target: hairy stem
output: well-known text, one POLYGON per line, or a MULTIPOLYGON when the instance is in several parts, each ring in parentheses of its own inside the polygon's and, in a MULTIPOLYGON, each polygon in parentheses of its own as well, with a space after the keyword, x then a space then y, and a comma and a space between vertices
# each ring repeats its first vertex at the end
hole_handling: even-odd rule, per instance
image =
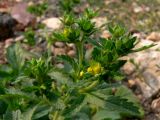
POLYGON ((54 114, 53 120, 57 120, 58 118, 58 114, 59 114, 57 110, 54 114))

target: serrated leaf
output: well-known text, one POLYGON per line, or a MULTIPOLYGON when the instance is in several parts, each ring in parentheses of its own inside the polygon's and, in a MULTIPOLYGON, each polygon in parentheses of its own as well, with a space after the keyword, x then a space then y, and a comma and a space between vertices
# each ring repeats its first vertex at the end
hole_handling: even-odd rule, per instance
POLYGON ((64 73, 63 71, 56 69, 52 69, 48 74, 51 78, 57 81, 57 83, 62 84, 71 85, 72 84, 72 80, 70 76, 69 78, 69 75, 64 73))
POLYGON ((9 109, 3 116, 3 120, 23 120, 23 117, 20 110, 13 111, 9 111, 9 109))
POLYGON ((7 48, 7 60, 10 65, 11 65, 14 70, 19 70, 23 67, 25 60, 24 56, 23 51, 19 44, 15 44, 7 48))
POLYGON ((16 109, 19 108, 21 103, 19 102, 23 99, 27 99, 28 97, 23 95, 15 94, 3 94, 5 95, 0 95, 0 100, 4 101, 8 106, 8 108, 12 109, 16 109))
MULTIPOLYGON (((73 115, 72 119, 77 120, 90 120, 89 116, 85 113, 80 112, 78 113, 74 116, 73 115)), ((70 117, 70 119, 71 119, 71 118, 70 117)))
POLYGON ((101 47, 100 42, 98 40, 90 38, 87 38, 87 41, 92 44, 96 47, 101 47))
POLYGON ((66 108, 63 112, 63 115, 67 116, 71 117, 69 116, 74 116, 75 115, 80 111, 81 105, 81 103, 82 105, 85 97, 84 95, 78 95, 78 97, 72 96, 70 98, 69 102, 67 104, 71 107, 66 108))
POLYGON ((104 110, 99 110, 92 118, 92 120, 120 120, 121 118, 120 114, 117 112, 110 111, 104 110))
POLYGON ((143 117, 144 116, 144 112, 142 107, 141 107, 140 103, 137 98, 132 92, 132 91, 125 86, 123 85, 121 85, 121 86, 117 88, 117 90, 115 94, 117 96, 121 96, 121 97, 126 99, 130 102, 133 102, 135 106, 137 106, 139 109, 139 113, 140 111, 139 117, 143 117))
POLYGON ((51 106, 47 105, 43 104, 45 105, 41 105, 37 106, 36 110, 34 112, 34 116, 33 114, 32 120, 35 120, 45 116, 48 115, 51 110, 51 106))
POLYGON ((121 114, 127 116, 138 116, 140 115, 139 108, 133 104, 134 103, 128 101, 128 100, 118 96, 110 96, 112 97, 108 97, 108 99, 106 101, 106 107, 111 108, 109 109, 117 111, 121 114))
POLYGON ((66 55, 61 55, 57 57, 59 58, 58 59, 65 61, 68 63, 70 64, 68 65, 71 65, 75 72, 76 70, 77 72, 78 66, 78 65, 74 59, 75 58, 72 58, 66 55))
POLYGON ((23 120, 32 120, 32 118, 36 109, 37 109, 37 106, 33 106, 35 107, 29 109, 25 112, 23 114, 24 117, 23 120))
POLYGON ((56 39, 60 41, 67 42, 68 40, 61 34, 63 33, 58 33, 54 32, 53 35, 54 39, 56 39))

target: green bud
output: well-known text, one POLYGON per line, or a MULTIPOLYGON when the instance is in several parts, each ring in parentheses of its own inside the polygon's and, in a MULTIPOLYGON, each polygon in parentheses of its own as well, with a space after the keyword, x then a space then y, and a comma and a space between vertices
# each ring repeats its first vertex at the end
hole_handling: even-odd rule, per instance
POLYGON ((78 29, 72 28, 65 28, 63 32, 63 36, 67 39, 68 39, 69 42, 76 42, 74 41, 78 39, 80 35, 80 31, 78 29))
POLYGON ((97 15, 97 12, 93 11, 93 10, 89 8, 85 10, 84 16, 90 19, 91 19, 97 15))
POLYGON ((95 28, 95 24, 91 22, 92 21, 87 18, 81 18, 80 20, 79 18, 78 24, 81 30, 86 33, 89 34, 93 32, 95 28))
POLYGON ((70 13, 69 15, 67 14, 66 13, 61 21, 66 25, 69 26, 73 24, 74 22, 74 18, 70 13))

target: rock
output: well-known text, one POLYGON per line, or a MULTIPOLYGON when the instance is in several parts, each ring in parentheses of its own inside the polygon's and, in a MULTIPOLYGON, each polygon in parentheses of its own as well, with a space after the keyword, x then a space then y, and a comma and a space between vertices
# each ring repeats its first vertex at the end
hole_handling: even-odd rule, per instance
POLYGON ((65 55, 66 53, 66 48, 59 48, 53 47, 52 50, 55 56, 60 55, 65 55))
POLYGON ((101 37, 106 38, 106 39, 111 37, 111 34, 107 31, 105 29, 105 32, 104 30, 101 36, 101 37))
POLYGON ((15 42, 13 38, 8 38, 10 39, 6 39, 5 42, 5 48, 9 47, 11 45, 15 42))
POLYGON ((66 54, 71 57, 75 57, 76 54, 75 50, 71 50, 66 54))
MULTIPOLYGON (((127 76, 127 78, 131 78, 134 80, 136 80, 136 85, 140 87, 142 94, 145 99, 149 99, 150 98, 160 90, 160 68, 157 67, 157 65, 160 65, 160 52, 156 50, 160 47, 160 42, 156 42, 157 45, 149 49, 139 52, 130 54, 127 59, 133 59, 135 64, 134 66, 132 63, 128 62, 123 66, 122 70, 127 76)), ((147 40, 140 40, 140 43, 135 47, 138 48, 142 46, 147 45, 154 43, 154 42, 147 40)))
POLYGON ((74 13, 78 14, 84 12, 84 10, 88 8, 89 6, 89 4, 87 3, 85 4, 84 4, 80 7, 74 7, 73 9, 74 13))
POLYGON ((61 25, 61 23, 60 19, 56 17, 51 17, 53 18, 48 18, 42 21, 43 25, 44 24, 49 28, 55 30, 55 29, 59 29, 61 25))
POLYGON ((134 71, 135 73, 135 66, 129 62, 128 62, 123 66, 122 70, 126 73, 125 74, 129 75, 133 74, 134 71))
POLYGON ((143 12, 143 8, 139 6, 137 6, 132 10, 136 13, 138 13, 143 12))
POLYGON ((97 17, 93 19, 92 22, 95 22, 96 27, 100 27, 107 22, 107 21, 106 17, 97 17))
POLYGON ((160 41, 160 33, 158 32, 152 32, 149 36, 148 35, 146 39, 149 40, 151 40, 157 42, 155 41, 160 41))
POLYGON ((23 37, 25 36, 21 35, 17 37, 16 36, 15 41, 21 41, 25 38, 23 37))
POLYGON ((76 50, 75 44, 71 43, 67 43, 67 45, 70 51, 71 50, 76 50))
POLYGON ((136 81, 132 79, 128 80, 128 85, 130 88, 133 87, 136 83, 136 81))
MULTIPOLYGON (((158 90, 153 89, 147 84, 146 83, 146 82, 141 79, 138 79, 137 77, 136 81, 136 85, 139 86, 142 93, 144 99, 148 99, 152 97, 158 90)), ((157 89, 157 88, 156 87, 156 89, 157 89)))
POLYGON ((55 42, 55 45, 54 43, 55 47, 62 48, 66 45, 62 42, 55 42))
POLYGON ((30 25, 34 25, 36 21, 36 20, 35 16, 31 14, 27 11, 27 7, 28 7, 27 3, 23 2, 19 2, 21 3, 18 3, 12 8, 11 15, 21 26, 18 28, 22 29, 23 27, 23 29, 28 26, 30 25))
POLYGON ((9 0, 0 0, 0 12, 5 13, 9 13, 10 12, 12 7, 16 2, 13 0, 7 1, 9 0))
POLYGON ((160 75, 159 77, 160 74, 156 74, 158 73, 154 70, 153 71, 154 67, 153 69, 149 69, 149 68, 142 73, 142 74, 146 84, 151 88, 154 93, 155 90, 155 92, 160 89, 160 86, 156 86, 159 85, 160 85, 160 75))
POLYGON ((150 7, 143 5, 140 6, 135 2, 132 3, 133 11, 134 13, 147 12, 151 11, 150 10, 150 7))
POLYGON ((160 97, 152 101, 151 107, 153 111, 158 112, 160 113, 160 97))
POLYGON ((22 2, 22 0, 16 0, 16 2, 22 2))
POLYGON ((16 25, 16 21, 7 13, 0 13, 0 40, 5 39, 11 37, 12 37, 13 33, 14 35, 13 30, 16 25))

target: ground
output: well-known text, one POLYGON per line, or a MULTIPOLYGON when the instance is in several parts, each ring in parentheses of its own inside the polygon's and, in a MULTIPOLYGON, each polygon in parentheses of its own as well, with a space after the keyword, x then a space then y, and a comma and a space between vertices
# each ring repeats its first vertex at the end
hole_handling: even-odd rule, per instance
MULTIPOLYGON (((144 108, 145 112, 145 116, 144 120, 159 120, 160 118, 160 75, 160 61, 159 63, 160 55, 159 49, 160 43, 160 21, 159 23, 160 15, 160 0, 117 0, 88 0, 87 4, 85 0, 82 0, 82 4, 75 8, 74 10, 77 14, 82 11, 89 6, 90 6, 99 12, 98 17, 94 20, 98 26, 99 26, 106 22, 110 24, 118 23, 123 25, 134 35, 140 40, 138 46, 150 44, 156 44, 156 46, 148 50, 130 55, 126 58, 129 60, 134 59, 134 62, 128 62, 122 69, 126 76, 126 80, 124 82, 135 94, 140 101, 144 108)), ((27 26, 27 25, 20 25, 19 29, 12 28, 14 35, 9 34, 5 37, 1 38, 0 43, 0 64, 4 64, 7 62, 5 58, 5 48, 11 44, 17 41, 21 41, 23 38, 23 32, 27 26)), ((49 9, 46 14, 42 18, 38 18, 40 22, 44 22, 49 27, 53 29, 58 28, 59 22, 58 20, 61 16, 57 6, 58 2, 57 0, 49 0, 50 5, 49 9), (49 23, 49 18, 52 18, 50 22, 49 23), (53 22, 56 23, 53 26, 53 22)), ((66 54, 74 56, 75 52, 74 45, 70 44, 67 45, 63 43, 59 42, 52 46, 54 54, 66 54)), ((0 13, 4 13, 9 15, 11 14, 10 10, 21 0, 7 0, 3 1, 0 1, 0 13)), ((43 51, 43 47, 45 43, 40 43, 34 48, 28 46, 26 50, 39 51, 37 52, 43 51)), ((26 0, 27 4, 32 4, 38 0, 26 0)), ((109 37, 107 31, 101 34, 104 37, 109 37)), ((28 19, 33 23, 32 19, 28 19)), ((3 19, 0 15, 0 20, 3 19)), ((61 66, 59 63, 56 65, 61 66)), ((30 26, 32 26, 31 24, 27 24, 30 26)))

